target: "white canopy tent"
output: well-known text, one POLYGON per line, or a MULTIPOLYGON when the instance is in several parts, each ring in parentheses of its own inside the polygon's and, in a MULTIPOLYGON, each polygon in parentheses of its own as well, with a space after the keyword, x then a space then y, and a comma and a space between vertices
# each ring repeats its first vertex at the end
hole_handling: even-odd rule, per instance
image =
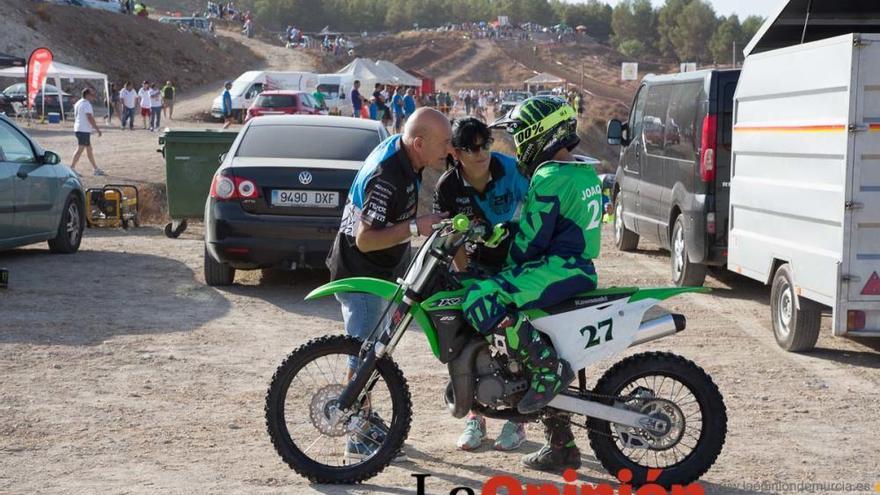
POLYGON ((357 58, 336 73, 343 74, 351 76, 354 80, 361 80, 362 87, 371 88, 377 83, 384 84, 396 84, 398 83, 394 76, 386 71, 380 66, 376 65, 373 60, 366 58, 357 58))
MULTIPOLYGON (((58 96, 62 115, 62 119, 64 119, 64 107, 61 93, 61 79, 103 80, 105 98, 108 109, 110 103, 108 78, 106 74, 101 73, 54 61, 53 61, 48 69, 46 80, 53 79, 59 92, 58 96)), ((12 67, 0 70, 0 77, 17 78, 25 79, 26 75, 26 67, 12 67)), ((45 91, 42 91, 43 98, 45 99, 45 91)))
POLYGON ((406 72, 394 63, 383 60, 378 60, 374 64, 395 78, 396 84, 406 86, 417 87, 417 88, 421 86, 421 79, 418 78, 406 72))
POLYGON ((532 86, 538 87, 539 86, 543 86, 545 87, 553 85, 560 85, 565 83, 565 80, 554 75, 547 73, 541 73, 537 75, 524 81, 527 86, 527 90, 531 90, 532 86))

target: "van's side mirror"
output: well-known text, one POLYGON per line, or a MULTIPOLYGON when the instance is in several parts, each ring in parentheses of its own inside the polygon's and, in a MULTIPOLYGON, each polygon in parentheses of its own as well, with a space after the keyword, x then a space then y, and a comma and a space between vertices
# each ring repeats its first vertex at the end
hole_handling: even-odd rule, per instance
POLYGON ((40 160, 41 164, 50 165, 55 165, 60 164, 61 160, 59 155, 55 153, 50 151, 45 151, 40 160))
POLYGON ((608 121, 607 128, 607 143, 610 145, 625 145, 624 130, 624 124, 620 121, 616 119, 608 121))

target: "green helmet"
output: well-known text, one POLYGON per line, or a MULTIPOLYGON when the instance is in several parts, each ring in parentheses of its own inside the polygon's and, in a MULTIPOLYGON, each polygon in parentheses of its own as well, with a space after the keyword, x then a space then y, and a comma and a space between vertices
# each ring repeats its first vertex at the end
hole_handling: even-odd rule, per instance
POLYGON ((526 175, 530 177, 536 168, 542 163, 549 160, 561 149, 573 150, 580 141, 576 131, 577 125, 576 112, 564 99, 554 96, 537 96, 522 101, 504 116, 493 123, 490 128, 505 128, 512 136, 515 144, 517 158, 526 175))

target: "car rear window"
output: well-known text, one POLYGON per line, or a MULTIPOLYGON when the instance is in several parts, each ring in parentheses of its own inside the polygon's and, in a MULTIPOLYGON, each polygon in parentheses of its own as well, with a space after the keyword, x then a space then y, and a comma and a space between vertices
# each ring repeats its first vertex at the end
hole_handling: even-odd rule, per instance
POLYGON ((236 156, 244 157, 321 159, 334 160, 363 161, 380 142, 378 133, 373 130, 332 127, 277 125, 256 125, 249 127, 240 144, 236 156))
POLYGON ((254 104, 256 107, 267 108, 275 108, 296 107, 296 97, 292 95, 260 95, 254 104))

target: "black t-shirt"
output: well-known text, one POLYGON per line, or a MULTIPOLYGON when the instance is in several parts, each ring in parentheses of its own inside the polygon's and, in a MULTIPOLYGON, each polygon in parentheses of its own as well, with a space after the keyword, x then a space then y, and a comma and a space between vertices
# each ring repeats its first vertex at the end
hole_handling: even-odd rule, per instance
POLYGON ((409 222, 416 217, 421 174, 415 172, 403 148, 400 134, 387 139, 372 152, 358 173, 350 189, 339 231, 327 259, 327 265, 331 273, 331 280, 352 277, 370 277, 392 280, 401 275, 410 261, 410 240, 385 249, 365 253, 358 249, 355 239, 359 221, 375 228, 381 228, 403 222, 409 222))
POLYGON ((470 219, 484 222, 490 228, 499 223, 509 222, 508 227, 509 235, 499 247, 492 249, 482 244, 467 244, 466 249, 469 260, 480 264, 492 271, 499 271, 505 263, 510 244, 515 234, 513 220, 528 191, 528 180, 519 172, 515 159, 506 155, 493 152, 490 161, 490 179, 482 194, 468 184, 458 165, 443 174, 438 182, 435 193, 433 206, 434 212, 447 212, 451 217, 461 213, 466 215, 470 219))

